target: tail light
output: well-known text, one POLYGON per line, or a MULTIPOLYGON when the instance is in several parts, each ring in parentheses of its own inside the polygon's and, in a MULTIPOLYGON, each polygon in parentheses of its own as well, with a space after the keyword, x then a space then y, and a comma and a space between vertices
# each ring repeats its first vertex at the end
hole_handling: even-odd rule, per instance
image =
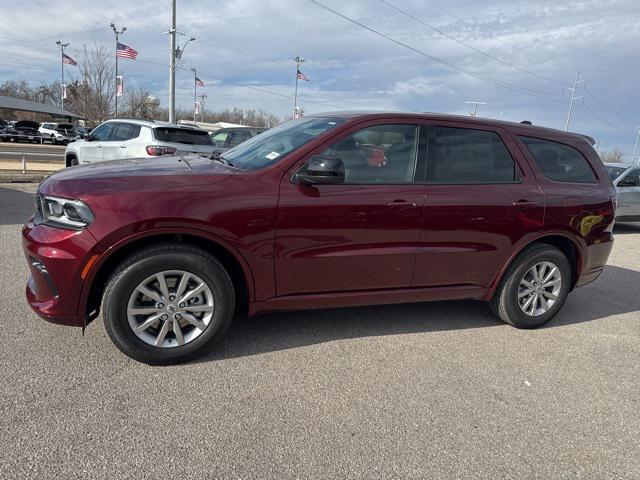
POLYGON ((154 145, 150 145, 146 147, 146 151, 148 155, 154 156, 171 155, 176 153, 177 149, 173 147, 162 146, 154 145))

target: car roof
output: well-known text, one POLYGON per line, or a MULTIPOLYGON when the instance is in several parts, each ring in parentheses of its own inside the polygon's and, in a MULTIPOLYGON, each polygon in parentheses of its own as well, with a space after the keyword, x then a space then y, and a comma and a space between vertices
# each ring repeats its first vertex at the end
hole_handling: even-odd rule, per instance
POLYGON ((105 123, 115 123, 113 122, 127 123, 154 128, 163 128, 167 127, 183 129, 196 130, 204 130, 199 127, 193 125, 173 123, 161 121, 151 120, 127 119, 111 119, 104 122, 105 123))
POLYGON ((605 167, 609 167, 630 168, 635 166, 634 164, 618 162, 606 162, 604 163, 605 167))
POLYGON ((573 132, 567 132, 547 127, 538 126, 527 123, 515 122, 479 117, 426 112, 379 111, 338 111, 321 113, 305 116, 305 118, 314 117, 339 117, 349 119, 358 119, 367 120, 382 117, 392 117, 396 116, 406 118, 414 118, 417 120, 458 121, 468 123, 476 123, 479 125, 500 127, 514 131, 519 135, 540 135, 544 137, 549 136, 567 136, 582 140, 586 140, 593 145, 596 141, 589 136, 573 132))

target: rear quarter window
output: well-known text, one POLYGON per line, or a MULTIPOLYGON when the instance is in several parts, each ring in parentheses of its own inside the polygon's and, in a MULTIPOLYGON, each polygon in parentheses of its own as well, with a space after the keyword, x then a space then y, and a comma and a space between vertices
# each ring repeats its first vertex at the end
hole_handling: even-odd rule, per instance
POLYGON ((211 138, 208 132, 203 130, 188 129, 165 127, 153 128, 154 138, 159 141, 173 143, 179 143, 193 145, 213 145, 211 138))
POLYGON ((552 141, 529 137, 519 137, 526 148, 534 159, 538 167, 547 178, 558 182, 581 183, 597 183, 597 178, 589 163, 582 153, 575 148, 568 145, 552 141))

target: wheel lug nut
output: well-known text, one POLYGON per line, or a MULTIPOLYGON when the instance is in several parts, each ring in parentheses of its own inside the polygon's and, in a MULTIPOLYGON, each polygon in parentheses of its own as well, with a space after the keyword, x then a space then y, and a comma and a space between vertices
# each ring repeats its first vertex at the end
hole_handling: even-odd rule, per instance
POLYGON ((174 295, 170 295, 169 299, 170 301, 174 301, 175 300, 175 296, 174 295))
POLYGON ((181 308, 185 308, 186 304, 183 302, 184 303, 180 303, 179 306, 181 308))
POLYGON ((164 304, 160 303, 158 305, 157 303, 157 308, 164 308, 164 304))
POLYGON ((167 320, 168 318, 169 317, 165 314, 163 315, 162 315, 161 319, 163 320, 167 320))
POLYGON ((177 320, 179 320, 183 317, 178 313, 177 312, 174 316, 174 318, 177 320))

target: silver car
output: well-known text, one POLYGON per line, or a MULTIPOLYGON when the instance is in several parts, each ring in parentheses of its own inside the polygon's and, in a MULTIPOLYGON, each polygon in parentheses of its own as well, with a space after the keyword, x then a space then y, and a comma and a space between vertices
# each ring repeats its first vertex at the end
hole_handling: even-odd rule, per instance
POLYGON ((616 212, 616 221, 627 222, 640 222, 640 165, 634 165, 623 163, 606 163, 605 165, 617 191, 618 197, 618 204, 616 212))

